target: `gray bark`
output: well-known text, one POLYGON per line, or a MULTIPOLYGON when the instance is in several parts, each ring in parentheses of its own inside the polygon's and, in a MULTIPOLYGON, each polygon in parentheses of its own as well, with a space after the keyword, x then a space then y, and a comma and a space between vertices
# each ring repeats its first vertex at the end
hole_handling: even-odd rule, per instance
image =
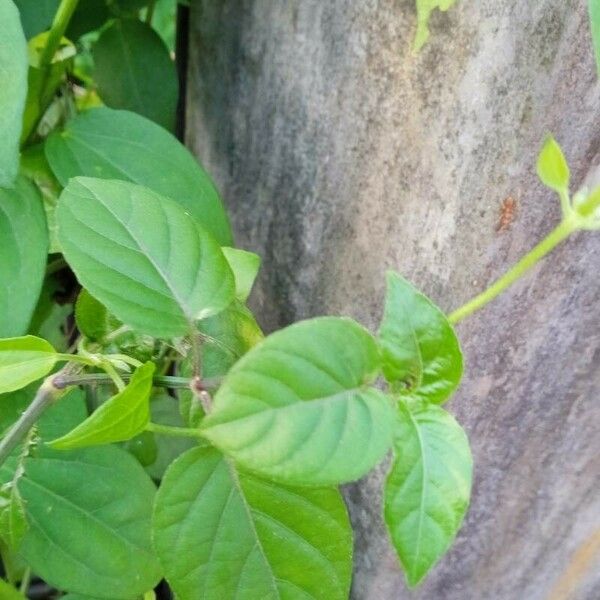
MULTIPOLYGON (((349 314, 376 330, 381 313, 386 268, 397 269, 447 310, 457 307, 492 282, 559 221, 558 201, 535 179, 535 156, 547 131, 555 133, 572 165, 574 190, 598 162, 600 146, 600 99, 584 0, 461 0, 447 13, 434 13, 430 43, 415 57, 410 48, 415 26, 414 0, 199 0, 192 6, 190 74, 187 141, 218 183, 231 213, 238 245, 262 254, 264 264, 252 303, 267 330, 318 314, 349 314), (496 231, 500 206, 509 195, 519 200, 516 218, 507 231, 496 231)), ((599 458, 600 394, 600 234, 578 233, 502 297, 458 326, 468 368, 462 386, 449 406, 471 437, 476 466, 472 505, 454 547, 417 591, 409 595, 381 523, 379 491, 385 467, 345 491, 356 532, 354 599, 600 599, 600 462, 599 458)))

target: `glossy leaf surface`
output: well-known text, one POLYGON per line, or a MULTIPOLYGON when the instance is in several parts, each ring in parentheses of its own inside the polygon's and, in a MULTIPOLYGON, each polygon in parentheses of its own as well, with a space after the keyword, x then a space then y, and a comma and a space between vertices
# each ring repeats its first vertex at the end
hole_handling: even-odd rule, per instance
POLYGON ((472 459, 467 437, 462 429, 451 415, 438 406, 430 405, 411 411, 401 402, 399 406, 394 446, 395 458, 387 479, 384 492, 385 520, 393 543, 405 572, 408 584, 413 587, 420 581, 447 550, 459 529, 469 503, 472 473, 472 459))
POLYGON ((331 600, 347 600, 351 573, 352 536, 347 514, 340 494, 335 488, 315 489, 299 489, 279 485, 239 472, 214 448, 197 448, 184 453, 168 470, 157 495, 153 519, 154 543, 169 582, 180 600, 219 600, 236 597, 240 600, 299 598, 331 600))
POLYGON ((104 403, 74 429, 60 438, 49 442, 50 446, 57 449, 67 449, 97 445, 129 440, 143 431, 150 419, 149 400, 155 368, 153 363, 149 362, 136 369, 126 388, 104 403))
POLYGON ((64 131, 51 134, 46 143, 46 152, 50 165, 62 185, 66 186, 70 178, 77 176, 86 176, 129 181, 148 187, 158 193, 171 198, 197 218, 199 223, 213 235, 221 245, 230 245, 232 240, 228 218, 212 181, 188 150, 173 136, 160 126, 143 117, 127 111, 117 111, 103 107, 86 111, 68 123, 64 131))
POLYGON ((369 387, 377 376, 380 366, 377 346, 369 333, 358 324, 348 319, 324 317, 298 323, 271 335, 245 355, 231 370, 215 396, 213 411, 202 423, 203 433, 214 444, 244 467, 273 479, 298 485, 327 485, 358 479, 374 466, 390 447, 392 415, 388 400, 382 393, 369 387))
POLYGON ((175 66, 166 46, 158 34, 148 25, 136 19, 118 19, 102 32, 92 51, 94 62, 94 76, 98 86, 98 92, 104 103, 111 108, 130 110, 151 119, 168 130, 173 130, 178 96, 178 85, 175 66))
POLYGON ((383 358, 383 371, 386 379, 396 386, 424 400, 436 403, 443 403, 458 386, 462 375, 463 363, 459 344, 453 329, 442 311, 404 279, 392 271, 387 276, 387 291, 384 315, 380 328, 379 337, 383 358))
POLYGON ((24 387, 30 383, 43 377, 51 371, 56 362, 56 354, 54 348, 45 340, 32 336, 23 336, 14 338, 0 339, 0 393, 10 392, 24 387))
POLYGON ((18 10, 12 0, 3 0, 0 5, 0 131, 2 136, 0 146, 0 187, 11 187, 18 171, 19 151, 19 141, 21 133, 21 124, 27 88, 27 75, 28 65, 26 40, 23 31, 18 10))
POLYGON ((176 203, 145 188, 127 182, 82 178, 71 181, 61 196, 57 212, 60 242, 66 258, 83 286, 122 322, 141 332, 158 337, 180 336, 190 331, 195 321, 220 312, 232 301, 234 293, 233 275, 216 241, 176 203))
POLYGON ((14 189, 0 189, 0 338, 18 336, 27 332, 43 284, 48 247, 48 235, 42 199, 34 184, 21 175, 16 181, 14 189))

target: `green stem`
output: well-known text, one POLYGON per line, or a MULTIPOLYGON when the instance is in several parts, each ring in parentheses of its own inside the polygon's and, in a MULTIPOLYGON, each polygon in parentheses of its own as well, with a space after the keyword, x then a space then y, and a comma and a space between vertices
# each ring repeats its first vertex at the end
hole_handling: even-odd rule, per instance
POLYGON ((29 567, 25 569, 21 583, 19 589, 20 593, 24 595, 27 593, 31 580, 31 570, 29 567))
POLYGON ((164 435, 177 437, 196 438, 203 437, 198 429, 180 427, 157 424, 151 422, 146 425, 146 430, 155 433, 164 435))
POLYGON ((51 275, 67 267, 67 263, 63 257, 56 259, 47 264, 45 272, 46 276, 51 275))
POLYGON ((78 4, 79 0, 62 0, 56 13, 46 41, 46 45, 40 57, 39 66, 42 70, 50 66, 67 28, 71 18, 78 4))
POLYGON ((448 318, 451 323, 455 324, 487 304, 521 277, 539 261, 577 229, 577 222, 572 219, 564 219, 552 232, 538 244, 506 273, 483 292, 450 314, 448 318))
MULTIPOLYGON (((98 384, 111 384, 112 380, 109 376, 102 373, 90 373, 75 376, 57 375, 54 379, 54 385, 60 389, 75 385, 98 384)), ((163 387, 175 389, 178 388, 190 388, 191 378, 172 376, 155 376, 153 379, 153 384, 158 387, 163 387)), ((210 389, 217 388, 221 382, 220 378, 210 378, 202 381, 205 388, 210 389)), ((121 374, 121 378, 126 382, 131 378, 132 374, 121 374)))
POLYGON ((156 0, 152 0, 152 1, 149 5, 146 12, 145 21, 147 25, 151 25, 155 8, 156 4, 156 0))

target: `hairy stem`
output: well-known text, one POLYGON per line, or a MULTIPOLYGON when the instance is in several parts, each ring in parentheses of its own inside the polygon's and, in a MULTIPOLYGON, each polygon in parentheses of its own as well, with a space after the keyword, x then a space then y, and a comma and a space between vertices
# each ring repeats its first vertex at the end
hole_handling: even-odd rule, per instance
POLYGON ((33 400, 18 420, 11 428, 6 435, 0 442, 0 466, 5 462, 12 452, 26 436, 47 408, 53 404, 63 392, 53 384, 53 380, 55 376, 49 376, 43 383, 37 392, 33 400))
POLYGON ((79 0, 62 0, 56 13, 47 38, 46 44, 40 58, 39 65, 41 69, 45 69, 49 67, 60 45, 61 40, 64 35, 73 14, 78 4, 79 0))
POLYGON ((455 324, 487 304, 520 278, 539 261, 577 229, 577 222, 572 219, 564 219, 552 232, 539 243, 507 272, 483 292, 450 314, 448 318, 451 323, 455 324))

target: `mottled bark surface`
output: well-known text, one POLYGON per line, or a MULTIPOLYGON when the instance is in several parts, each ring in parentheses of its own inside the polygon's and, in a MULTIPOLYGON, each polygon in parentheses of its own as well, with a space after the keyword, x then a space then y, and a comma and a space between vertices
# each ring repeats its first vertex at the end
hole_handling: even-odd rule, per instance
MULTIPOLYGON (((575 188, 600 160, 600 93, 593 62, 584 0, 461 0, 449 13, 433 15, 431 41, 417 57, 409 50, 415 25, 414 0, 196 0, 192 8, 187 141, 218 183, 231 213, 238 244, 263 255, 264 267, 252 302, 267 330, 317 314, 347 314, 376 329, 381 312, 386 268, 398 269, 446 309, 455 308, 489 284, 558 222, 558 202, 535 178, 535 158, 546 131, 555 133, 571 162, 575 188), (516 219, 506 232, 496 231, 501 203, 510 195, 518 200, 516 219)), ((468 368, 462 387, 450 406, 471 437, 476 464, 473 504, 453 549, 415 593, 408 594, 382 526, 379 490, 385 469, 346 489, 356 536, 354 599, 600 599, 600 235, 580 232, 506 294, 458 327, 468 368)))

